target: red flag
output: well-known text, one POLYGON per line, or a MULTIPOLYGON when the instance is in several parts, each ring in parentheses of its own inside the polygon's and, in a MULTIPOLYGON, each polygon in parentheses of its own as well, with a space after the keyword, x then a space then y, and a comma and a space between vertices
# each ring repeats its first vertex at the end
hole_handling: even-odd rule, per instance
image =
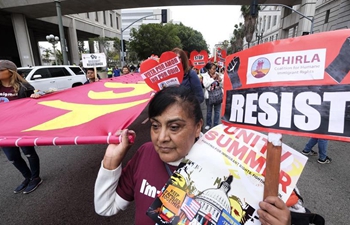
POLYGON ((139 74, 131 74, 114 78, 101 80, 93 83, 46 95, 38 99, 27 98, 0 104, 2 114, 0 119, 2 127, 0 134, 0 146, 59 145, 101 143, 118 143, 118 138, 113 135, 117 130, 126 128, 136 119, 148 103, 151 97, 152 89, 148 87, 139 74))

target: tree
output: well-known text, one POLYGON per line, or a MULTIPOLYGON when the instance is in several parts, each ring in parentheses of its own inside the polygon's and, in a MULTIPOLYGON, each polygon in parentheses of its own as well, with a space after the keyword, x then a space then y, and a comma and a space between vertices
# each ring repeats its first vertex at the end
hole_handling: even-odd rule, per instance
POLYGON ((253 17, 250 12, 250 6, 248 5, 242 5, 241 8, 241 12, 244 19, 244 35, 249 47, 251 40, 252 40, 256 25, 256 18, 258 17, 253 17))
POLYGON ((50 49, 44 49, 43 52, 42 56, 42 60, 44 63, 48 63, 52 60, 50 60, 50 56, 54 54, 53 53, 50 49))
POLYGON ((180 24, 172 25, 175 26, 178 30, 178 37, 180 38, 183 50, 189 52, 189 53, 193 51, 194 50, 200 51, 202 50, 206 50, 209 54, 208 46, 201 33, 194 29, 186 26, 181 23, 180 24))
POLYGON ((240 25, 235 24, 235 28, 233 32, 233 36, 230 41, 231 43, 233 53, 243 50, 243 46, 244 30, 244 25, 241 23, 238 24, 240 25))
POLYGON ((161 24, 142 24, 137 31, 134 27, 131 31, 130 36, 131 36, 129 46, 130 50, 136 52, 139 59, 146 59, 153 54, 160 56, 162 52, 168 51, 176 47, 182 47, 180 39, 177 35, 178 31, 174 25, 170 24, 163 25, 161 24))

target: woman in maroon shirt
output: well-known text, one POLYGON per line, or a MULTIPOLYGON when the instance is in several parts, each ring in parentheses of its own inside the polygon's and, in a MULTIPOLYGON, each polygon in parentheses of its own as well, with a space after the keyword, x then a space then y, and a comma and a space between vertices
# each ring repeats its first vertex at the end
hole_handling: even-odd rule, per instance
MULTIPOLYGON (((95 184, 95 210, 99 215, 110 216, 116 214, 120 210, 124 210, 130 202, 135 201, 135 225, 155 225, 154 221, 147 217, 146 212, 148 208, 153 202, 156 196, 165 184, 176 167, 189 152, 196 140, 200 134, 203 123, 203 117, 199 102, 192 91, 184 86, 178 87, 167 87, 158 92, 152 99, 149 105, 149 116, 151 124, 151 138, 152 142, 147 143, 141 146, 133 157, 123 169, 121 167, 121 162, 131 145, 128 139, 128 135, 136 135, 133 131, 124 130, 120 133, 122 140, 119 145, 111 144, 108 146, 95 184)), ((270 196, 260 203, 260 209, 257 211, 261 221, 272 225, 275 224, 283 225, 290 224, 290 214, 289 210, 283 201, 277 197, 270 196)))

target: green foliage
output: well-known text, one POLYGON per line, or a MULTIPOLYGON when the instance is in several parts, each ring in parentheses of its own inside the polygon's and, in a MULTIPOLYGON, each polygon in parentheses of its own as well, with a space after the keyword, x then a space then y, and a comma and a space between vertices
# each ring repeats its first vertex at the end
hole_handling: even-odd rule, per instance
POLYGON ((142 24, 138 30, 132 28, 130 35, 131 36, 129 46, 131 51, 137 53, 139 59, 146 59, 153 54, 160 56, 162 52, 168 51, 176 47, 182 47, 179 37, 177 35, 178 32, 173 25, 167 24, 163 26, 162 24, 142 24))
POLYGON ((190 52, 194 50, 201 51, 199 50, 204 50, 208 51, 207 44, 203 37, 201 33, 189 27, 187 27, 182 24, 176 24, 169 23, 164 25, 160 24, 144 24, 140 26, 138 30, 132 28, 130 35, 131 36, 129 46, 131 51, 136 53, 139 59, 147 59, 150 55, 154 54, 160 56, 163 52, 167 51, 171 51, 173 48, 177 47, 181 48, 185 51, 190 52))
POLYGON ((209 54, 208 50, 208 46, 201 33, 194 29, 186 26, 181 23, 180 24, 172 25, 175 26, 178 30, 178 37, 180 38, 182 45, 182 49, 190 53, 194 50, 200 51, 202 50, 206 50, 209 54))

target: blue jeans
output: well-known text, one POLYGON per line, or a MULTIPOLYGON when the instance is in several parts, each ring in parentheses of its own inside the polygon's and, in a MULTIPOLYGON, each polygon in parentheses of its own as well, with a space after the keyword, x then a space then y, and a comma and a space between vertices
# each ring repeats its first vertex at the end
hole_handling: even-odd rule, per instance
POLYGON ((214 123, 213 127, 219 124, 220 114, 221 107, 221 103, 216 105, 213 104, 209 105, 209 99, 206 99, 205 102, 206 102, 207 110, 206 122, 206 126, 208 126, 212 127, 212 113, 214 107, 214 123))
POLYGON ((27 158, 29 162, 30 168, 29 170, 29 168, 24 160, 21 156, 20 149, 17 147, 1 147, 9 161, 13 163, 13 164, 22 174, 24 178, 29 178, 31 179, 39 177, 40 169, 40 161, 38 156, 33 146, 27 146, 25 147, 21 147, 23 153, 27 158))
POLYGON ((325 160, 327 156, 327 154, 328 140, 323 139, 311 138, 310 139, 306 145, 304 149, 305 152, 310 152, 314 146, 318 143, 318 147, 319 159, 321 160, 325 160))

